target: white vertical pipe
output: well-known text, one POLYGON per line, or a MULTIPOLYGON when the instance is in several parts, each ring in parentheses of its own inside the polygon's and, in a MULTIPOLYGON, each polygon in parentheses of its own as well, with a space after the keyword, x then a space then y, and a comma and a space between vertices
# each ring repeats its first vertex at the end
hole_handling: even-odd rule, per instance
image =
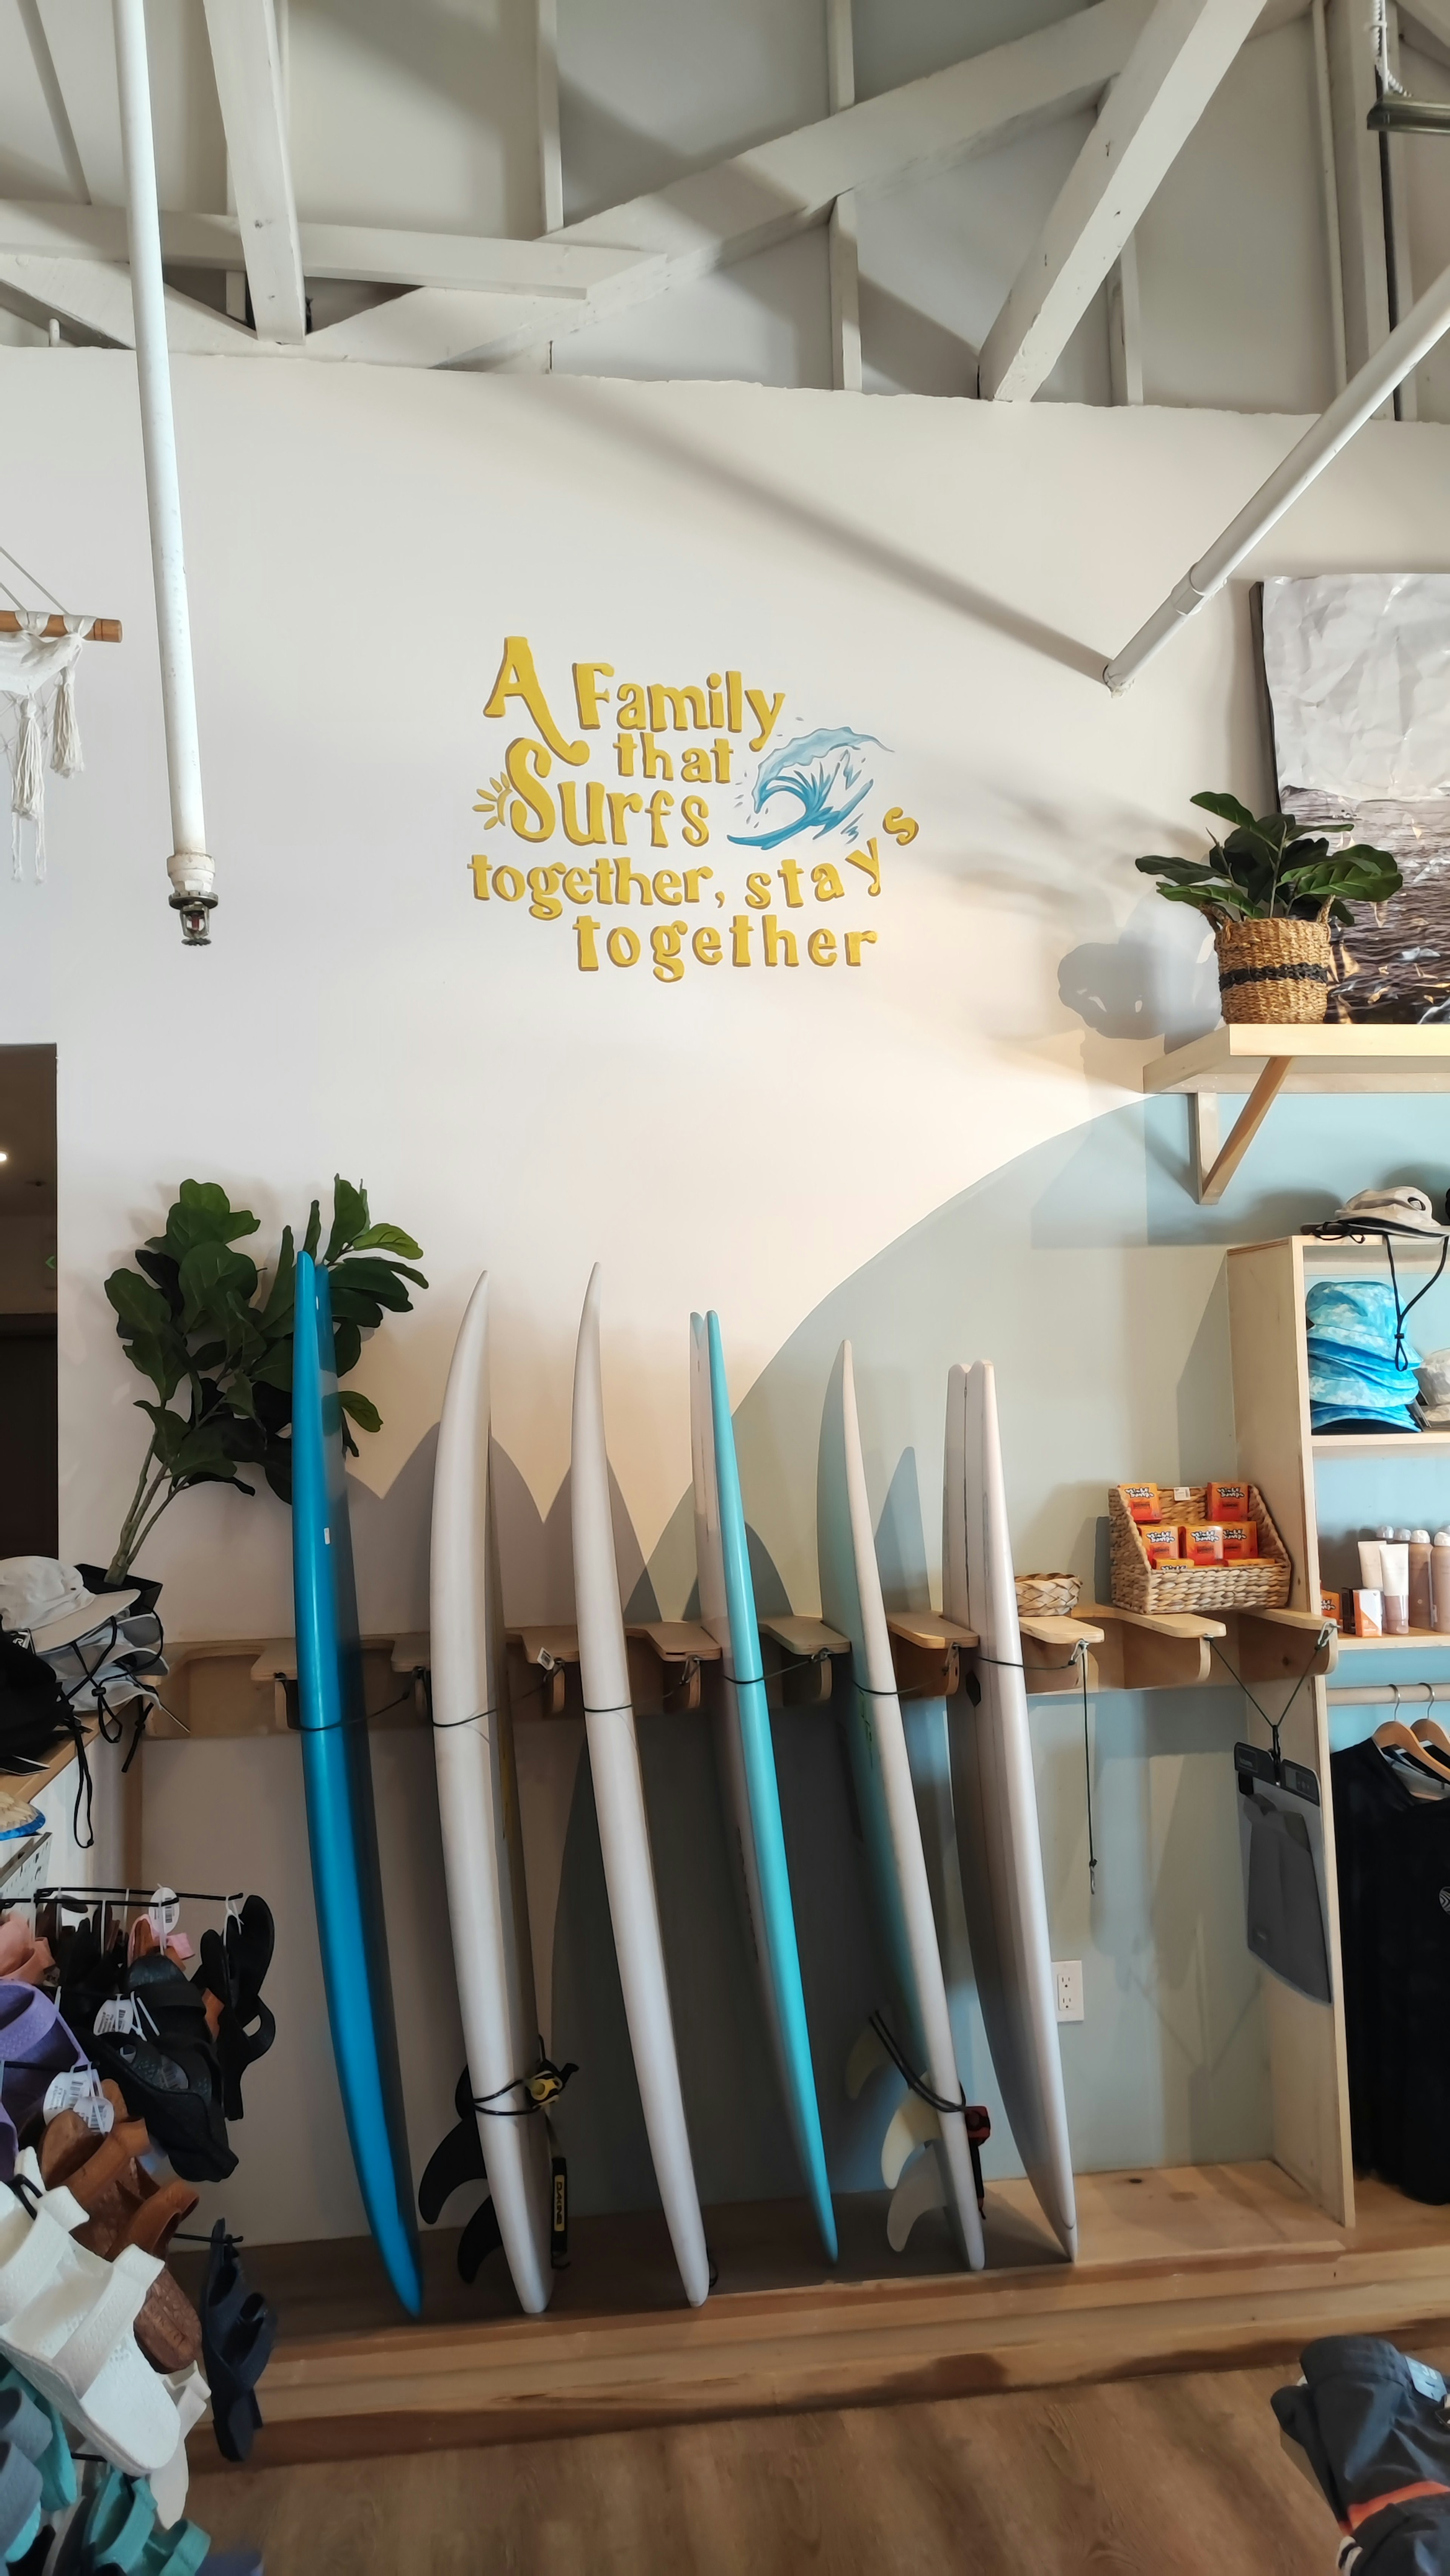
POLYGON ((112 0, 127 204, 130 271, 174 847, 168 868, 186 945, 208 944, 210 910, 215 906, 214 866, 206 847, 198 731, 168 352, 144 7, 144 0, 112 0))
POLYGON ((1312 0, 1312 24, 1317 130, 1329 282, 1335 389, 1342 392, 1348 377, 1342 244, 1340 234, 1338 189, 1335 165, 1332 103, 1324 0, 1312 0))
POLYGON ((1445 270, 1381 347, 1316 422, 1124 649, 1104 666, 1103 680, 1117 693, 1227 581, 1256 543, 1284 514, 1450 328, 1450 270, 1445 270))

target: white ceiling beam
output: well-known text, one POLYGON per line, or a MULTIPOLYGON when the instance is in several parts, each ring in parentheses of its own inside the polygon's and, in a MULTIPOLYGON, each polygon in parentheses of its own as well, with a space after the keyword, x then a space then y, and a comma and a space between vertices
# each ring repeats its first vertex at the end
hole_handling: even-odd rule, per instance
POLYGON ((492 363, 501 364, 577 326, 578 317, 593 318, 591 310, 576 299, 541 298, 517 294, 479 294, 454 290, 420 289, 375 306, 310 335, 304 355, 330 361, 356 360, 370 364, 432 368, 472 361, 484 350, 492 363))
MULTIPOLYGON (((53 314, 121 346, 135 347, 135 334, 129 269, 96 260, 32 256, 0 250, 0 288, 19 295, 48 315, 53 314)), ((258 346, 252 334, 213 309, 168 289, 165 296, 168 342, 175 354, 230 355, 252 353, 258 346)))
POLYGON ((1030 399, 1043 384, 1256 21, 1262 0, 1159 0, 1020 270, 981 351, 980 392, 990 399, 1030 399))
POLYGON ((1367 130, 1366 118, 1377 97, 1371 15, 1363 0, 1327 0, 1326 15, 1335 170, 1338 203, 1347 368, 1354 377, 1384 344, 1390 333, 1389 297, 1379 136, 1367 130))
MULTIPOLYGON (((833 388, 860 392, 862 385, 859 298, 858 222, 855 195, 849 192, 837 198, 829 215, 828 254, 833 388)), ((853 0, 825 0, 828 103, 833 114, 855 104, 853 0)))
POLYGON ((40 10, 38 0, 18 0, 19 12, 57 146, 73 194, 83 202, 89 199, 91 193, 40 10))
MULTIPOLYGON (((515 240, 415 233, 383 227, 301 222, 299 237, 304 276, 388 285, 445 288, 504 295, 592 297, 597 305, 613 281, 639 265, 641 254, 558 239, 515 240)), ((0 201, 0 251, 118 262, 126 257, 125 217, 119 209, 54 202, 0 201)), ((224 269, 238 266, 242 256, 239 220, 234 214, 162 213, 163 252, 168 265, 224 269)))
POLYGON ((206 20, 257 338, 283 345, 300 345, 306 335, 305 288, 291 172, 287 122, 273 0, 205 0, 206 20))
POLYGON ((1110 284, 1108 317, 1110 377, 1113 404, 1120 406, 1137 406, 1143 404, 1142 329, 1136 238, 1130 234, 1120 254, 1110 284))
POLYGON ((557 231, 563 224, 563 186, 559 99, 557 0, 535 0, 536 99, 538 127, 540 234, 557 231))
MULTIPOLYGON (((746 151, 635 200, 564 227, 557 242, 634 251, 659 264, 631 271, 615 282, 614 306, 647 298, 711 272, 823 222, 838 197, 965 160, 1093 104, 1125 65, 1147 16, 1146 0, 1098 0, 1062 21, 746 151)), ((492 338, 492 318, 480 308, 472 347, 459 348, 470 326, 439 297, 424 306, 406 296, 309 337, 307 355, 392 363, 489 363, 518 347, 515 330, 505 351, 492 338), (417 329, 408 324, 402 307, 417 306, 417 329), (438 357, 425 354, 436 338, 438 357), (406 361, 391 354, 406 345, 406 361)), ((554 314, 536 336, 556 337, 595 318, 589 301, 554 314)))

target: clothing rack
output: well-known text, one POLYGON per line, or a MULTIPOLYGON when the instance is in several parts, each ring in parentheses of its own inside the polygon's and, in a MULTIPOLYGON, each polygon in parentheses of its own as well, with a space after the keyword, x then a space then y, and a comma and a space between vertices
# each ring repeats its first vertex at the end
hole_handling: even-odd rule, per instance
MULTIPOLYGON (((139 1905, 147 1908, 157 1900, 157 1886, 144 1888, 98 1884, 93 1886, 45 1885, 35 1888, 29 1901, 42 1902, 53 1901, 84 1906, 96 1901, 139 1905)), ((167 1889, 165 1901, 193 1902, 224 1906, 242 1903, 245 1891, 226 1892, 167 1889)))
POLYGON ((1393 1708, 1403 1705, 1426 1708, 1450 1701, 1450 1682, 1417 1681, 1408 1683, 1384 1682, 1355 1688, 1329 1686, 1326 1694, 1330 1709, 1352 1706, 1387 1705, 1393 1708))

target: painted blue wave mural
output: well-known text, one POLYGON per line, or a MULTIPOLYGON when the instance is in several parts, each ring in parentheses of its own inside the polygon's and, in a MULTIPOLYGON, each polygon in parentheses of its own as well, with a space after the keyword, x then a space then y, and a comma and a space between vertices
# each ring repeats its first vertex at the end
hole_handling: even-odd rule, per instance
POLYGON ((805 832, 819 838, 848 822, 871 791, 874 781, 864 757, 865 747, 886 748, 876 738, 843 727, 817 729, 780 746, 760 763, 751 798, 751 816, 770 825, 765 831, 732 833, 728 836, 733 844, 769 850, 805 832), (784 822, 773 819, 781 810, 781 800, 788 800, 796 809, 784 822))

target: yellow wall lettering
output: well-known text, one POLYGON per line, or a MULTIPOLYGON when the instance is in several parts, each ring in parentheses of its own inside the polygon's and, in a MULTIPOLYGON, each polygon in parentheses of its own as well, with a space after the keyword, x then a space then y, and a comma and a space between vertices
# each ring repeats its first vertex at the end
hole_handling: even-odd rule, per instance
POLYGON ((594 881, 589 871, 581 867, 568 867, 562 872, 562 886, 565 897, 572 905, 586 905, 595 898, 596 890, 594 881))
POLYGON ((642 904, 652 906, 654 900, 650 876, 634 874, 626 854, 615 866, 615 902, 626 907, 632 899, 632 890, 637 890, 642 904))
POLYGON ((681 942, 688 929, 688 924, 683 920, 656 926, 650 934, 655 978, 664 981, 679 981, 684 975, 684 963, 680 953, 681 942))
MULTIPOLYGON (((586 809, 586 828, 580 828, 577 802, 580 784, 572 780, 561 781, 559 792, 559 815, 565 837, 576 846, 605 842, 604 809, 604 789, 601 783, 591 780, 584 782, 586 809)), ((574 900, 588 900, 583 896, 574 900)))
POLYGON ((690 747, 681 754, 681 780, 706 784, 711 781, 713 774, 709 752, 699 747, 690 747))
POLYGON ((779 872, 785 892, 787 907, 799 908, 804 902, 801 886, 799 864, 793 860, 787 858, 781 862, 779 872))
POLYGON ((703 879, 713 878, 713 869, 708 866, 693 870, 687 869, 684 873, 684 900, 693 905, 701 900, 700 886, 703 879))
POLYGON ((668 704, 674 730, 694 729, 705 730, 707 726, 706 700, 704 691, 694 686, 676 688, 660 684, 650 684, 648 691, 651 730, 658 732, 666 729, 666 708, 668 704))
POLYGON ((816 900, 822 902, 844 898, 845 889, 837 869, 831 863, 822 863, 813 867, 811 871, 816 900))
POLYGON ((721 675, 715 671, 707 675, 707 689, 709 693, 709 721, 712 728, 719 729, 725 722, 721 675))
POLYGON ((684 898, 681 876, 673 870, 660 870, 654 875, 653 886, 655 897, 662 905, 677 906, 684 898))
POLYGON ((672 756, 667 752, 660 750, 652 733, 647 732, 641 736, 642 774, 647 780, 659 777, 672 780, 674 773, 672 756))
POLYGON ((807 942, 807 952, 813 963, 821 967, 830 967, 836 962, 837 950, 835 935, 827 929, 817 928, 809 936, 807 942))
POLYGON ((705 799, 698 796, 688 796, 682 800, 681 813, 684 840, 691 847, 703 846, 709 839, 708 815, 709 809, 705 799))
POLYGON ((846 962, 848 966, 857 967, 861 964, 861 951, 864 944, 875 944, 878 935, 873 931, 846 931, 845 937, 846 962))
POLYGON ((540 783, 553 767, 548 750, 539 742, 520 736, 509 745, 505 760, 506 774, 517 795, 509 806, 507 819, 513 832, 523 840, 538 843, 551 838, 555 824, 554 801, 540 783), (536 817, 538 829, 529 829, 528 815, 536 817))
POLYGON ((768 872, 755 872, 748 875, 746 881, 746 902, 752 910, 763 911, 771 900, 771 879, 768 872))
POLYGON ((721 736, 714 741, 713 748, 716 782, 721 783, 731 783, 731 757, 732 747, 727 737, 721 736))
POLYGON ((739 671, 732 670, 726 672, 727 730, 735 734, 741 731, 743 726, 742 677, 739 671))
POLYGON ((634 764, 635 744, 628 735, 621 733, 615 741, 614 748, 616 756, 618 773, 621 777, 630 778, 635 774, 634 764))
POLYGON ((737 967, 747 967, 751 964, 749 942, 752 925, 747 915, 737 914, 731 921, 732 943, 732 964, 737 967))
POLYGON ((663 822, 664 815, 674 807, 675 799, 668 791, 657 789, 649 799, 648 806, 651 830, 650 839, 651 846, 655 848, 668 847, 668 841, 663 822))
POLYGON ((870 876, 872 881, 868 889, 868 895, 879 896, 881 888, 879 855, 876 841, 873 836, 865 845, 866 856, 852 851, 846 853, 849 863, 870 876))
POLYGON ((779 962, 782 951, 784 964, 790 969, 799 965, 795 935, 790 932, 780 932, 777 920, 773 914, 767 913, 762 922, 764 962, 769 967, 773 967, 779 962))
MULTIPOLYGON (((600 926, 596 920, 580 917, 575 924, 577 940, 577 960, 580 971, 598 971, 598 959, 596 943, 596 935, 600 926)), ((571 874, 583 873, 571 870, 571 874)))
POLYGON ((602 661, 573 663, 572 674, 580 724, 583 729, 598 729, 600 723, 599 706, 610 698, 610 690, 598 686, 599 677, 614 677, 614 666, 602 661))
POLYGON ((619 967, 627 967, 637 963, 641 953, 640 941, 632 929, 619 924, 611 930, 606 941, 606 951, 612 963, 619 967))
POLYGON ((643 812, 642 799, 636 794, 609 790, 608 801, 610 817, 611 838, 616 846, 623 846, 626 842, 626 825, 625 818, 628 812, 643 812))
POLYGON ((639 684, 625 681, 616 694, 616 722, 621 732, 645 730, 647 721, 643 690, 639 684))
POLYGON ((612 905, 614 901, 614 861, 607 856, 596 862, 594 873, 596 881, 598 903, 602 905, 612 905))
POLYGON ((919 826, 915 820, 905 815, 900 807, 891 807, 883 817, 883 828, 902 844, 907 844, 917 836, 919 826))
POLYGON ((483 711, 487 717, 502 717, 509 699, 518 698, 527 708, 541 736, 553 752, 574 767, 583 764, 588 756, 588 747, 582 742, 566 743, 554 721, 536 672, 531 648, 527 637, 505 637, 503 656, 493 689, 483 711))
POLYGON ((722 959, 722 945, 719 933, 714 928, 702 927, 695 932, 691 943, 694 955, 703 964, 709 966, 718 965, 722 959))
POLYGON ((558 893, 563 872, 559 866, 535 867, 528 872, 528 884, 532 900, 529 907, 531 916, 540 919, 552 919, 560 917, 563 907, 558 893))
POLYGON ((766 746, 785 701, 785 693, 778 693, 769 704, 763 691, 747 690, 745 694, 747 702, 756 718, 759 729, 748 745, 752 751, 760 751, 766 746))
POLYGON ((489 861, 487 854, 473 854, 470 864, 474 880, 474 891, 477 899, 487 900, 489 891, 488 881, 489 861))
POLYGON ((497 866, 492 872, 491 884, 493 896, 510 903, 520 901, 525 893, 525 880, 520 871, 510 865, 497 866))

